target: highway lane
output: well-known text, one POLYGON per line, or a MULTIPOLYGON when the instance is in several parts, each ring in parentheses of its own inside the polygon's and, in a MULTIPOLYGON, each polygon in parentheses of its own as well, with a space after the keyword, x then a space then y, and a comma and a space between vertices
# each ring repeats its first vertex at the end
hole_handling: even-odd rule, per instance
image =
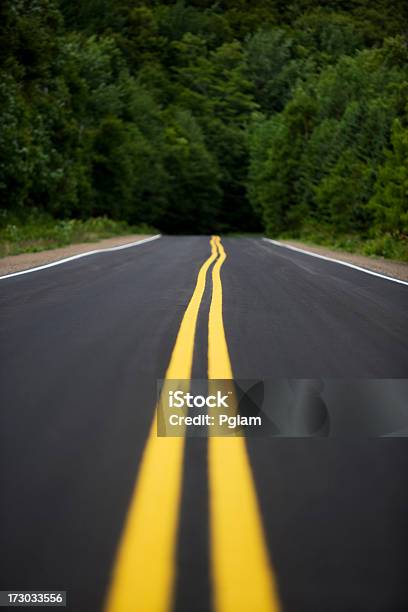
POLYGON ((97 255, 38 272, 1 281, 1 294, 1 445, 1 583, 6 588, 67 588, 71 610, 92 611, 101 609, 116 548, 155 405, 157 378, 164 375, 182 316, 191 294, 195 277, 209 250, 208 239, 186 238, 182 240, 164 239, 121 252, 97 255))
MULTIPOLYGON (((211 252, 207 237, 163 237, 158 241, 121 252, 97 255, 0 283, 1 333, 1 483, 1 588, 64 588, 70 592, 70 610, 102 610, 118 544, 153 415, 156 379, 164 376, 200 268, 211 252)), ((256 509, 265 534, 283 610, 402 610, 407 608, 408 596, 405 578, 407 497, 405 482, 408 454, 404 439, 341 443, 330 440, 249 440, 247 449, 260 508, 256 509)), ((233 376, 240 378, 303 377, 406 377, 408 359, 406 302, 407 287, 283 249, 256 239, 223 239, 227 257, 221 269, 224 326, 233 376)), ((209 493, 206 440, 189 438, 186 442, 182 472, 183 480, 175 554, 174 598, 176 610, 209 610, 214 596, 208 515, 209 493)), ((193 377, 207 377, 208 317, 213 296, 209 269, 202 297, 194 346, 193 377)))
POLYGON ((224 241, 229 255, 228 267, 224 271, 225 323, 235 376, 241 378, 256 376, 260 378, 281 377, 307 378, 324 377, 376 377, 381 378, 406 377, 408 369, 407 331, 408 327, 407 297, 408 287, 346 267, 282 248, 260 240, 243 239, 239 241, 229 239, 224 241))
MULTIPOLYGON (((408 586, 403 573, 408 562, 407 543, 408 537, 406 476, 408 472, 408 443, 406 439, 349 440, 317 439, 270 440, 249 438, 248 447, 260 500, 268 541, 277 575, 284 609, 299 612, 317 610, 364 612, 407 609, 408 586)), ((223 240, 230 259, 223 276, 225 324, 235 378, 295 377, 300 378, 383 378, 406 377, 408 369, 408 288, 352 269, 304 255, 260 241, 249 240, 223 240)))

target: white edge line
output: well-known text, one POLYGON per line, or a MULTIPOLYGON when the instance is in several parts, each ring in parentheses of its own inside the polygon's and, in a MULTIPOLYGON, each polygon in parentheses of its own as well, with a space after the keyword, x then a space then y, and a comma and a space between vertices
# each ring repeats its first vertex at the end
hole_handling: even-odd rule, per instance
POLYGON ((368 269, 357 266, 353 264, 336 259, 325 256, 289 245, 287 245, 278 241, 264 237, 263 236, 262 240, 266 241, 278 246, 324 260, 332 262, 375 276, 400 284, 408 286, 408 282, 403 280, 388 276, 372 271, 368 269))
POLYGON ((41 270, 52 267, 87 256, 100 253, 116 251, 140 245, 157 239, 161 237, 161 234, 158 235, 123 245, 107 248, 94 250, 82 253, 66 258, 52 262, 36 267, 12 273, 6 275, 0 276, 0 280, 1 280, 21 275, 41 270))

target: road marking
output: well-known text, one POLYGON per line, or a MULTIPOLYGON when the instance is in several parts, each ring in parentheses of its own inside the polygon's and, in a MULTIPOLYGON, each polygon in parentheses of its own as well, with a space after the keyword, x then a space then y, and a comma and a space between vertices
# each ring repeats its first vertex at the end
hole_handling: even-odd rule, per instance
MULTIPOLYGON (((157 436, 156 423, 156 411, 145 448, 134 492, 130 505, 113 572, 112 581, 105 612, 167 612, 171 610, 175 577, 175 556, 182 477, 182 468, 184 452, 184 437, 165 438, 157 436)), ((197 318, 205 287, 207 271, 217 257, 215 240, 211 239, 211 254, 199 271, 195 289, 182 320, 165 377, 167 379, 186 379, 186 390, 188 390, 191 376, 197 318)))
POLYGON ((117 251, 144 244, 156 240, 162 236, 159 233, 158 235, 123 245, 120 246, 94 250, 72 256, 33 268, 0 276, 0 280, 34 272, 52 267, 87 256, 100 253, 117 251))
MULTIPOLYGON (((277 612, 280 608, 275 580, 268 556, 258 502, 246 448, 245 439, 241 437, 209 437, 209 474, 212 578, 213 582, 215 612, 277 612)), ((232 379, 233 375, 224 330, 222 310, 222 287, 220 270, 226 258, 226 254, 219 237, 215 237, 220 256, 214 265, 212 273, 212 297, 209 316, 208 341, 208 379, 232 379)))
POLYGON ((325 256, 296 247, 289 245, 284 244, 278 241, 264 237, 262 240, 269 242, 277 246, 305 254, 313 257, 332 262, 378 277, 400 284, 404 285, 408 285, 408 282, 403 280, 381 274, 359 266, 333 258, 325 256))

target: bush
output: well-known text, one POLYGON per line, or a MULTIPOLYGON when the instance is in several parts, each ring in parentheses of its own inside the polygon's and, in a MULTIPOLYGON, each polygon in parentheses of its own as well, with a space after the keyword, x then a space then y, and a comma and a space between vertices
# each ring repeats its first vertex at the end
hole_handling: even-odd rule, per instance
POLYGON ((4 256, 27 252, 32 252, 64 246, 74 243, 95 241, 100 239, 129 234, 148 234, 155 233, 154 229, 146 225, 132 226, 126 222, 114 221, 106 217, 91 218, 86 220, 71 219, 67 220, 56 220, 49 216, 35 211, 24 219, 8 214, 3 214, 0 218, 0 255, 4 256))

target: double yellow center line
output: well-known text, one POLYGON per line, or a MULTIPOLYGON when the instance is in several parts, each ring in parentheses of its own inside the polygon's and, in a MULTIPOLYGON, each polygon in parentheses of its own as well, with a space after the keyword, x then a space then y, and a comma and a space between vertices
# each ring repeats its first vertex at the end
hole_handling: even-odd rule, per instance
MULTIPOLYGON (((114 568, 105 612, 171 612, 175 579, 175 563, 184 451, 184 437, 157 437, 155 415, 145 448, 134 492, 131 501, 114 568)), ((276 612, 280 609, 272 570, 269 562, 258 504, 244 438, 236 437, 210 437, 209 442, 209 467, 211 562, 214 612, 276 612)), ((195 336, 199 310, 205 288, 207 272, 212 264, 212 296, 209 316, 208 339, 208 379, 233 379, 222 315, 222 287, 220 271, 227 256, 219 237, 212 237, 210 255, 199 271, 195 288, 181 323, 165 378, 183 380, 187 391, 192 370, 195 336)))

